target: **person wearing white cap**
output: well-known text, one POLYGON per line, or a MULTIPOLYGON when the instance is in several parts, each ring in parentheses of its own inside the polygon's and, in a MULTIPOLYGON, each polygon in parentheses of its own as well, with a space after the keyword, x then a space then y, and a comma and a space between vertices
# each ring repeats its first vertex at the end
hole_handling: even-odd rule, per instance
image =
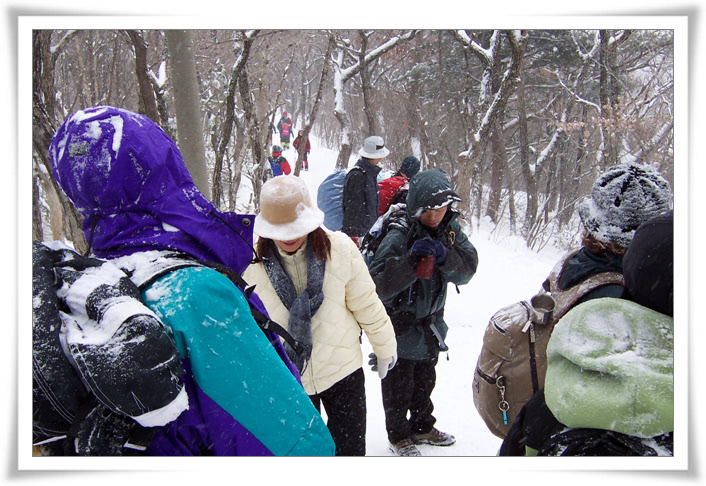
POLYGON ((383 138, 379 136, 371 136, 365 140, 363 146, 358 152, 361 157, 346 175, 343 191, 343 225, 341 230, 357 242, 357 238, 365 235, 378 218, 379 198, 379 191, 377 183, 377 176, 381 169, 378 165, 380 161, 390 153, 386 147, 383 138))
POLYGON ((327 424, 336 447, 336 455, 365 455, 366 412, 365 382, 362 367, 361 330, 365 332, 378 358, 377 373, 382 380, 397 361, 397 345, 394 330, 360 252, 351 239, 340 232, 331 232, 323 227, 324 214, 312 203, 306 183, 297 176, 287 175, 268 180, 262 187, 260 198, 260 213, 255 217, 254 231, 258 238, 256 243, 257 259, 243 272, 243 278, 252 285, 265 306, 272 320, 286 328, 301 348, 299 353, 284 342, 286 353, 299 370, 303 387, 318 410, 323 405, 328 419, 327 424))

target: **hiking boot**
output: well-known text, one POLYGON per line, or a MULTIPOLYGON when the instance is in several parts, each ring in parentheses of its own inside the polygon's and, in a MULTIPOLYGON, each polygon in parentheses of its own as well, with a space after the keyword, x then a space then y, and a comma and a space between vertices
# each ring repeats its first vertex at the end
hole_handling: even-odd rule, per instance
POLYGON ((394 453, 399 456, 421 456, 420 452, 414 444, 412 440, 408 438, 409 439, 404 439, 396 443, 390 445, 390 450, 394 453))
POLYGON ((430 432, 423 434, 416 434, 411 437, 414 444, 427 444, 437 446, 448 446, 453 445, 456 441, 455 437, 449 433, 442 432, 435 428, 433 428, 430 432))

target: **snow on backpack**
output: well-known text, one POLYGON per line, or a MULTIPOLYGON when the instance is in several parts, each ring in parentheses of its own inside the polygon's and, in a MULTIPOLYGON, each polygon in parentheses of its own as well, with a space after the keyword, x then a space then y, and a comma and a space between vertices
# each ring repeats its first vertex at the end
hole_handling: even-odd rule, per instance
POLYGON ((621 272, 605 272, 594 275, 574 286, 564 290, 559 289, 558 283, 567 262, 578 251, 572 251, 561 258, 543 284, 541 290, 528 301, 521 301, 502 308, 491 317, 484 334, 483 343, 473 378, 473 398, 476 409, 492 433, 500 438, 504 438, 521 408, 544 385, 547 363, 546 348, 555 324, 584 295, 602 286, 614 284, 624 285, 621 272))
POLYGON ((156 427, 169 423, 188 407, 187 395, 180 378, 184 372, 177 349, 160 320, 141 300, 140 291, 125 273, 111 262, 82 256, 58 242, 46 244, 33 240, 33 445, 46 447, 54 455, 133 455, 145 450, 156 427))
POLYGON ((391 228, 398 229, 404 233, 407 234, 411 228, 408 218, 406 216, 406 203, 398 203, 390 206, 385 214, 379 217, 363 238, 360 245, 360 251, 366 263, 369 267, 373 260, 380 243, 384 238, 391 228))
MULTIPOLYGON (((339 169, 326 177, 319 186, 317 193, 317 206, 324 214, 324 224, 330 231, 341 231, 343 223, 343 188, 348 170, 344 169, 339 169)), ((356 165, 350 169, 355 169, 360 170, 356 165)))

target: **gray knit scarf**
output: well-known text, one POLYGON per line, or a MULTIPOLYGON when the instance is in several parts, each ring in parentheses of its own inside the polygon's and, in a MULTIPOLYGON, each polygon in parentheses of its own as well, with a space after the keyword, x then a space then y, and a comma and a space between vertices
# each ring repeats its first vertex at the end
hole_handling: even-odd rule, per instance
POLYGON ((275 243, 271 241, 267 248, 266 254, 263 262, 266 272, 277 294, 282 302, 289 311, 288 332, 305 350, 299 355, 285 342, 284 347, 288 357, 302 374, 311 356, 313 346, 311 328, 311 318, 318 310, 325 297, 322 290, 326 260, 317 258, 309 235, 307 242, 306 254, 307 270, 307 287, 298 297, 293 281, 285 269, 275 243))

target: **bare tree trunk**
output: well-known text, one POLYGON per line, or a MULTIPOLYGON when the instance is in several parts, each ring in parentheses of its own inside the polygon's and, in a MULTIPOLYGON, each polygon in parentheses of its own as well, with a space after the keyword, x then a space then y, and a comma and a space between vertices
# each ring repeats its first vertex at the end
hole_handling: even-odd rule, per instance
POLYGON ((344 99, 344 88, 346 80, 343 75, 342 69, 343 57, 343 49, 339 48, 338 59, 334 64, 334 98, 335 102, 334 111, 334 117, 338 120, 341 130, 341 147, 337 159, 335 167, 337 170, 342 169, 347 169, 349 160, 352 150, 350 137, 351 131, 351 127, 350 120, 346 111, 344 99))
POLYGON ((603 143, 602 158, 606 166, 613 166, 618 158, 613 149, 613 134, 606 121, 612 118, 612 111, 610 89, 611 83, 610 83, 609 60, 611 47, 610 46, 610 35, 608 30, 601 30, 601 41, 599 61, 599 93, 601 116, 601 130, 603 137, 603 143))
POLYGON ((486 214, 495 224, 499 223, 502 187, 507 159, 505 151, 504 136, 501 124, 496 119, 491 136, 491 181, 490 185, 488 206, 486 210, 486 214))
POLYGON ((307 70, 309 66, 310 48, 305 51, 301 67, 300 96, 300 101, 295 112, 295 117, 303 121, 308 110, 309 96, 309 82, 307 76, 307 70))
MULTIPOLYGON (((167 98, 163 85, 160 85, 156 79, 150 76, 150 80, 152 84, 152 88, 155 96, 160 125, 165 132, 174 140, 175 140, 177 136, 169 122, 169 116, 167 98)), ((166 63, 169 57, 168 47, 165 46, 162 51, 161 60, 166 63)), ((161 35, 166 36, 163 32, 161 35)))
POLYGON ((236 208, 237 195, 242 175, 242 168, 246 150, 246 137, 244 131, 238 126, 236 130, 237 132, 236 145, 234 151, 234 161, 233 174, 230 186, 230 203, 229 210, 235 212, 236 208))
POLYGON ((174 90, 174 102, 176 114, 179 147, 187 167, 196 186, 205 196, 209 194, 209 185, 205 154, 205 147, 202 128, 202 116, 200 106, 200 96, 196 71, 191 30, 167 30, 166 35, 172 63, 171 67, 174 90))
MULTIPOLYGON (((66 237, 66 232, 64 231, 63 222, 62 202, 51 177, 45 171, 40 168, 38 161, 35 161, 35 172, 37 176, 37 180, 43 190, 47 200, 50 232, 52 240, 57 240, 64 241, 66 237)), ((42 234, 44 232, 42 227, 42 234)))
MULTIPOLYGON (((491 171, 488 202, 486 213, 494 224, 499 224, 499 214, 504 171, 506 155, 505 156, 504 135, 502 129, 502 122, 498 116, 494 122, 492 127, 490 144, 491 150, 491 171)), ((503 68, 502 61, 502 37, 499 37, 497 45, 493 52, 492 63, 489 74, 491 79, 492 96, 496 95, 500 88, 501 80, 501 73, 503 68)))
POLYGON ((244 65, 238 80, 238 86, 244 110, 248 137, 250 141, 250 146, 253 158, 253 162, 256 167, 256 176, 253 181, 253 195, 255 203, 255 207, 259 209, 259 201, 261 188, 263 183, 263 179, 262 175, 266 167, 267 160, 263 152, 261 143, 262 137, 255 105, 250 88, 247 69, 247 65, 244 65))
POLYGON ((139 91, 140 105, 144 114, 153 121, 159 125, 160 119, 155 98, 155 94, 148 74, 147 57, 147 45, 141 33, 136 30, 128 30, 127 33, 132 43, 135 54, 135 70, 139 91))
POLYGON ((526 194, 526 209, 523 229, 523 233, 526 237, 534 226, 536 219, 538 207, 537 181, 535 173, 531 167, 527 118, 524 81, 520 72, 517 90, 516 89, 517 97, 519 124, 520 156, 520 166, 525 184, 526 194))
POLYGON ((367 136, 379 134, 379 129, 374 110, 372 106, 371 93, 372 90, 365 54, 367 50, 368 40, 369 34, 362 30, 359 30, 359 34, 361 41, 361 46, 359 58, 360 72, 361 86, 363 97, 364 112, 368 126, 367 136))
POLYGON ((55 107, 54 69, 57 57, 64 47, 76 34, 70 32, 55 46, 50 46, 51 36, 51 31, 34 30, 33 35, 33 146, 35 154, 44 166, 53 187, 60 200, 61 218, 67 237, 78 251, 82 253, 86 251, 87 246, 81 226, 82 218, 78 212, 58 186, 52 175, 52 170, 48 150, 56 125, 56 121, 54 117, 55 107))
POLYGON ((35 171, 32 178, 32 191, 33 195, 32 214, 32 239, 36 241, 44 241, 43 234, 43 225, 39 199, 39 180, 35 171))

